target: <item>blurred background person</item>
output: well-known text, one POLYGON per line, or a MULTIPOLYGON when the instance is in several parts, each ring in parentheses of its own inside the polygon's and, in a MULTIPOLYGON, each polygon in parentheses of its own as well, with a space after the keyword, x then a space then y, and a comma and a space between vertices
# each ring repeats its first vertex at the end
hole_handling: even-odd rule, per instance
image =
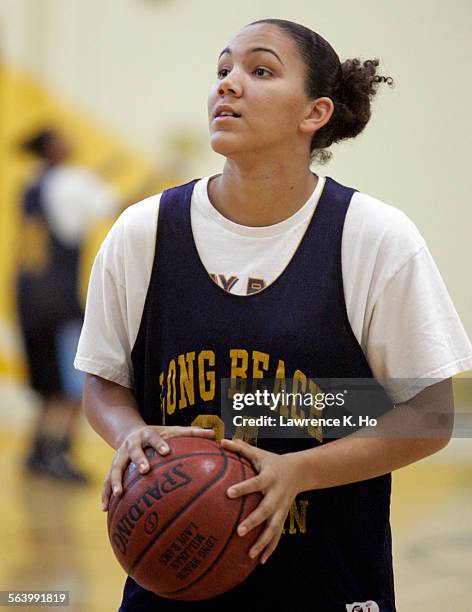
POLYGON ((84 484, 89 480, 72 460, 70 452, 77 428, 81 397, 82 375, 73 368, 73 359, 82 323, 83 311, 79 294, 79 269, 82 243, 92 223, 117 212, 118 200, 112 189, 100 178, 89 170, 67 163, 71 153, 70 145, 59 131, 49 128, 35 133, 21 144, 21 149, 38 159, 38 166, 33 179, 24 191, 22 199, 22 234, 19 272, 16 287, 18 312, 31 388, 40 396, 40 410, 31 438, 29 452, 25 460, 25 469, 32 474, 41 474, 65 481, 84 484))

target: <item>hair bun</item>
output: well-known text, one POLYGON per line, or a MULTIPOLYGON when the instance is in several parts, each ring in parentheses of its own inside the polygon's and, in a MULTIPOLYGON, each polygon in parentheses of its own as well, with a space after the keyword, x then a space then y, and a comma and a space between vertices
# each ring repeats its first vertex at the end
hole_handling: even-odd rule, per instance
MULTIPOLYGON (((315 134, 316 144, 316 149, 323 149, 341 140, 354 137, 363 131, 371 116, 371 102, 376 93, 380 83, 386 83, 393 87, 393 78, 377 74, 379 59, 370 59, 362 62, 359 58, 352 58, 344 61, 340 66, 339 76, 332 97, 334 109, 330 122, 315 134)), ((326 161, 331 157, 327 151, 320 151, 318 155, 319 161, 326 161)))

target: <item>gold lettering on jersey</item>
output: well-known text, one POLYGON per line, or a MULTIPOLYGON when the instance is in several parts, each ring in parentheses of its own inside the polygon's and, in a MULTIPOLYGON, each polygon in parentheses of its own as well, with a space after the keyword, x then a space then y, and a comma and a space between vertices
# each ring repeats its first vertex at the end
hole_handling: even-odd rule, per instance
POLYGON ((307 509, 309 502, 308 500, 303 500, 295 499, 292 503, 288 514, 285 520, 284 527, 281 534, 293 535, 299 533, 306 533, 307 531, 306 521, 307 509), (288 531, 287 528, 287 522, 288 524, 288 531))
POLYGON ((244 441, 253 446, 257 446, 258 434, 258 426, 238 426, 236 429, 232 439, 235 440, 240 440, 244 441))
POLYGON ((24 244, 28 244, 28 248, 19 250, 20 262, 22 270, 31 275, 41 275, 45 273, 50 265, 51 253, 50 241, 46 225, 42 219, 37 215, 29 215, 24 218, 23 223, 22 233, 24 244))
POLYGON ((172 359, 169 364, 167 378, 167 411, 168 415, 173 414, 176 406, 176 363, 174 359, 172 359))
POLYGON ((270 354, 266 353, 255 350, 252 353, 252 365, 253 391, 256 391, 257 387, 257 379, 263 379, 265 374, 269 367, 270 354))
POLYGON ((289 517, 289 534, 306 533, 307 528, 306 525, 306 518, 307 512, 308 500, 298 500, 294 500, 290 508, 289 517))
POLYGON ((215 353, 211 350, 201 350, 198 356, 199 386, 199 392, 200 396, 203 401, 210 401, 214 399, 216 386, 215 373, 213 370, 208 370, 205 364, 208 363, 208 367, 215 367, 215 353))
POLYGON ((230 292, 231 290, 238 281, 239 277, 235 276, 231 276, 228 278, 224 275, 223 274, 219 274, 218 276, 220 283, 224 290, 230 292))
POLYGON ((231 367, 231 371, 230 378, 247 378, 248 363, 249 357, 248 351, 244 349, 230 349, 231 367))
MULTIPOLYGON (((323 438, 322 427, 318 425, 315 428, 313 425, 309 425, 307 428, 309 434, 321 443, 323 442, 323 438)), ((315 418, 319 419, 322 415, 324 411, 319 409, 312 405, 311 404, 308 418, 311 419, 315 418)), ((315 397, 317 393, 321 392, 320 388, 316 384, 312 379, 309 379, 309 391, 312 397, 315 397)))
POLYGON ((295 399, 297 393, 304 393, 306 390, 306 375, 301 371, 297 369, 293 375, 293 384, 292 386, 293 400, 291 404, 290 409, 291 418, 303 418, 306 416, 301 412, 297 412, 295 399))
POLYGON ((191 425, 199 427, 206 429, 213 429, 215 433, 215 440, 220 440, 224 438, 224 424, 222 420, 218 415, 208 414, 200 414, 192 421, 191 425))
POLYGON ((256 350, 252 351, 253 371, 252 375, 253 379, 260 379, 264 378, 264 372, 268 372, 270 357, 268 353, 261 352, 256 350))
MULTIPOLYGON (((174 414, 176 408, 183 409, 194 406, 200 402, 207 402, 215 399, 216 389, 216 355, 213 350, 205 349, 198 352, 190 351, 181 354, 170 360, 168 368, 159 374, 160 394, 160 408, 162 412, 162 424, 170 424, 166 416, 174 414)), ((277 404, 277 410, 280 415, 286 418, 320 417, 323 412, 312 405, 297 405, 296 400, 298 394, 307 392, 308 387, 312 397, 321 391, 312 379, 308 379, 305 373, 297 368, 291 376, 293 382, 291 390, 287 388, 287 374, 285 361, 278 358, 273 388, 268 391, 283 396, 285 403, 277 404)), ((256 381, 263 379, 271 372, 271 355, 266 352, 241 348, 229 348, 229 354, 231 383, 228 392, 229 398, 235 393, 245 393, 248 377, 253 379, 256 387, 256 381)), ((323 442, 322 428, 309 425, 306 432, 321 443, 323 442)), ((251 431, 238 432, 236 436, 252 443, 257 443, 257 432, 251 431)))
POLYGON ((261 278, 257 278, 249 277, 248 279, 246 293, 247 295, 251 294, 256 293, 266 287, 266 282, 261 278))
POLYGON ((195 401, 194 384, 194 368, 195 352, 193 351, 178 356, 179 372, 179 385, 180 389, 179 408, 180 409, 187 407, 187 405, 194 405, 195 401))
MULTIPOLYGON (((283 360, 279 360, 277 365, 276 376, 274 382, 274 386, 273 393, 281 393, 288 390, 287 389, 285 374, 285 364, 283 360)), ((280 404, 278 408, 279 414, 288 419, 289 412, 288 411, 288 404, 284 402, 280 404)), ((284 393, 281 397, 285 397, 284 393)))
POLYGON ((235 393, 240 392, 244 393, 246 390, 246 383, 249 359, 249 354, 247 350, 243 349, 230 349, 231 367, 230 374, 231 384, 228 390, 228 396, 232 397, 235 393))

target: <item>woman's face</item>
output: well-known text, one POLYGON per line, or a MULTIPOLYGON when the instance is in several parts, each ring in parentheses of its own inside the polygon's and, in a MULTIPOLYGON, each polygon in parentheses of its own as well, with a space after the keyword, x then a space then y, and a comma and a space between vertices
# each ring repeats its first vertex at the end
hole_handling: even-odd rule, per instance
POLYGON ((270 23, 244 27, 230 42, 218 60, 216 81, 209 94, 208 102, 209 124, 212 148, 215 152, 232 157, 246 153, 269 152, 293 152, 295 146, 308 149, 311 135, 299 129, 304 117, 310 114, 311 105, 304 91, 304 65, 295 44, 286 32, 270 23), (216 117, 219 105, 227 105, 241 117, 216 117))

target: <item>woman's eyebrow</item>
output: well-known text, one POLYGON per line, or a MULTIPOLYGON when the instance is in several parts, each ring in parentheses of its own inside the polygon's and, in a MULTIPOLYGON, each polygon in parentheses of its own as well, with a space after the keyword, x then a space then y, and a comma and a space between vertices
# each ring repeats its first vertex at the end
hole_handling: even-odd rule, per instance
MULTIPOLYGON (((282 65, 284 65, 281 59, 275 51, 269 48, 261 47, 257 47, 252 49, 251 49, 247 52, 250 53, 261 52, 261 51, 270 53, 274 55, 279 61, 282 65)), ((231 55, 232 53, 231 48, 227 47, 222 50, 222 51, 219 56, 218 59, 219 60, 223 54, 227 53, 231 55)))

